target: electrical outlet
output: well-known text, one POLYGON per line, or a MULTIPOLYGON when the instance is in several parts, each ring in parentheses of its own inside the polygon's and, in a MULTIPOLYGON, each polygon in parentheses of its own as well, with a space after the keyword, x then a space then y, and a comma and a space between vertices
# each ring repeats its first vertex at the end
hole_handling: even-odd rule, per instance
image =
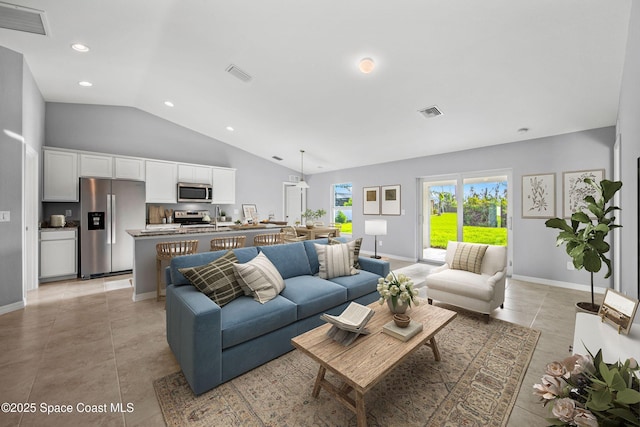
POLYGON ((379 246, 382 246, 382 242, 381 239, 379 242, 379 246))
POLYGON ((10 211, 0 211, 0 222, 10 222, 10 211))
POLYGON ((567 270, 575 270, 575 268, 572 261, 567 261, 567 270))
POLYGON ((71 217, 72 215, 72 211, 71 209, 67 209, 66 211, 65 209, 65 216, 67 217, 71 217))

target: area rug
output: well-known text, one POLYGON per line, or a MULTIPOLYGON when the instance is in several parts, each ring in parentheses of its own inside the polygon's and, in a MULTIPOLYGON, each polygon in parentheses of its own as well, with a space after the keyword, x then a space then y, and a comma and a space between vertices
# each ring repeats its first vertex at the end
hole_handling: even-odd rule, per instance
MULTIPOLYGON (((457 317, 436 336, 443 361, 435 362, 430 347, 424 346, 403 362, 365 396, 368 426, 505 426, 518 394, 519 389, 535 348, 540 332, 528 328, 495 319, 486 324, 482 316, 461 311, 457 317)), ((310 396, 319 365, 297 350, 295 350, 199 396, 194 395, 180 371, 154 381, 154 386, 167 426, 356 426, 356 416, 322 390, 318 398, 310 396)), ((327 373, 326 378, 337 385, 339 380, 327 373)))

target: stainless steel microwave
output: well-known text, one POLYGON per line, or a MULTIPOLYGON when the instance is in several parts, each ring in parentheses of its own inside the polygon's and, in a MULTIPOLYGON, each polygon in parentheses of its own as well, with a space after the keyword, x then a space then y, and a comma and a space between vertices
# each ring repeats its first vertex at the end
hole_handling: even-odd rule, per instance
POLYGON ((212 186, 208 184, 190 183, 178 183, 177 191, 178 195, 178 202, 190 202, 211 203, 212 201, 213 191, 212 186))

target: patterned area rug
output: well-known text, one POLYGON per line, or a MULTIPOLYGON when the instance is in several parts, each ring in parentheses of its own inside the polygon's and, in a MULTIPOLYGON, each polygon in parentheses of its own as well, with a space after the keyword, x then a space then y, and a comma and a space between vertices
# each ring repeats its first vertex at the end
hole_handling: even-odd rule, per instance
MULTIPOLYGON (((481 316, 461 311, 457 318, 436 336, 442 357, 442 362, 435 362, 431 350, 426 345, 409 357, 365 396, 368 426, 505 426, 514 404, 522 381, 534 351, 540 332, 495 319, 487 324, 481 316)), ((356 426, 356 416, 322 390, 317 400, 310 395, 319 365, 298 351, 294 350, 233 380, 199 396, 193 394, 181 372, 169 375, 153 382, 167 426, 356 426)), ((327 373, 326 378, 339 385, 336 377, 327 373)))

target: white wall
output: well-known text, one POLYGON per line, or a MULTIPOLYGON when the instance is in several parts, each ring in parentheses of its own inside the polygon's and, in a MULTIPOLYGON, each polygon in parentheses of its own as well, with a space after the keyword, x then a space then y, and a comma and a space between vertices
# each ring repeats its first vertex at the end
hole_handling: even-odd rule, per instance
MULTIPOLYGON (((639 288, 638 266, 640 262, 638 242, 639 236, 639 221, 638 200, 640 196, 638 185, 639 173, 637 161, 640 156, 640 11, 640 3, 632 2, 623 78, 621 86, 618 129, 621 139, 621 178, 623 185, 621 192, 621 222, 624 227, 621 231, 621 291, 640 299, 639 288)), ((636 316, 636 322, 640 322, 640 316, 636 316)))
MULTIPOLYGON (((521 180, 523 175, 542 173, 556 173, 556 216, 561 216, 562 190, 562 172, 590 169, 605 169, 607 178, 612 178, 612 149, 616 132, 613 127, 604 128, 470 150, 314 175, 307 179, 311 187, 309 191, 308 206, 314 209, 323 208, 329 211, 332 183, 353 182, 353 202, 354 236, 364 236, 363 250, 373 251, 373 237, 364 235, 364 219, 370 219, 375 217, 362 215, 362 187, 367 186, 401 184, 401 204, 407 215, 401 216, 385 216, 388 222, 388 235, 383 237, 383 246, 377 251, 417 260, 418 225, 417 178, 427 176, 500 169, 511 169, 513 178, 511 189, 513 196, 513 274, 571 283, 589 284, 589 274, 584 271, 568 271, 565 264, 570 259, 562 248, 555 248, 556 231, 545 227, 542 219, 521 219, 521 180)), ((604 280, 604 272, 596 277, 596 286, 611 287, 611 279, 604 280)))

